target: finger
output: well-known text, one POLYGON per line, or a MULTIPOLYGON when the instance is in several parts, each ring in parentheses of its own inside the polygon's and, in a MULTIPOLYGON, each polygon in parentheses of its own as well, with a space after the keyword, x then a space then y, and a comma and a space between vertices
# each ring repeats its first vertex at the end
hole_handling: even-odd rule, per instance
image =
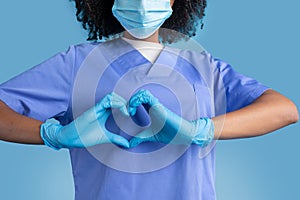
POLYGON ((156 141, 154 137, 153 138, 153 133, 150 127, 149 128, 141 132, 135 136, 130 140, 130 147, 134 147, 140 144, 141 143, 147 142, 151 142, 156 141))
POLYGON ((134 116, 136 114, 137 106, 136 107, 134 106, 135 107, 131 106, 128 108, 128 111, 130 115, 130 116, 134 116))
POLYGON ((148 138, 152 137, 154 135, 152 129, 152 127, 150 127, 145 130, 134 136, 136 138, 143 139, 141 140, 146 140, 148 138))
POLYGON ((126 148, 130 148, 130 144, 129 144, 128 140, 121 136, 113 133, 108 132, 110 133, 106 133, 109 134, 110 141, 113 143, 126 148))
POLYGON ((113 97, 113 95, 111 94, 106 94, 108 95, 104 96, 96 106, 97 107, 99 111, 109 109, 107 108, 111 108, 111 100, 113 97))
POLYGON ((128 110, 131 116, 135 115, 138 105, 139 107, 142 103, 141 98, 141 94, 142 90, 139 91, 130 98, 129 103, 129 108, 128 110))
POLYGON ((119 108, 121 112, 122 113, 126 116, 129 117, 130 115, 127 109, 126 105, 124 106, 123 106, 119 108))
POLYGON ((130 116, 127 109, 127 102, 124 98, 119 95, 115 94, 117 93, 112 93, 111 106, 110 104, 111 108, 118 108, 121 112, 122 113, 126 116, 130 116))
POLYGON ((113 108, 118 108, 126 106, 124 107, 126 107, 127 102, 124 98, 119 95, 115 93, 111 93, 110 100, 110 107, 113 108))
POLYGON ((129 111, 130 115, 134 115, 136 112, 137 107, 143 104, 147 104, 151 106, 158 102, 157 98, 155 98, 148 90, 140 89, 136 94, 132 96, 129 102, 129 111))
POLYGON ((102 113, 102 115, 98 117, 98 121, 105 123, 111 114, 113 112, 110 110, 104 110, 106 111, 102 113))
POLYGON ((148 129, 143 131, 142 132, 135 136, 130 140, 130 146, 131 148, 134 147, 138 146, 140 143, 149 142, 153 141, 154 137, 153 139, 153 134, 151 130, 148 129))
POLYGON ((142 104, 149 104, 151 103, 151 99, 155 97, 147 90, 142 89, 140 90, 132 96, 129 102, 129 105, 136 106, 138 106, 142 104))
POLYGON ((129 116, 129 114, 126 108, 126 104, 127 104, 126 100, 122 97, 116 94, 116 93, 112 93, 107 95, 95 106, 98 114, 102 114, 100 113, 108 109, 115 108, 120 108, 121 112, 125 115, 129 116))
POLYGON ((130 144, 130 148, 133 148, 137 146, 144 141, 138 138, 135 137, 131 139, 129 143, 130 144))
POLYGON ((130 148, 136 147, 137 146, 142 143, 149 142, 157 142, 157 140, 152 135, 149 137, 143 137, 145 136, 141 137, 139 136, 140 134, 136 136, 131 139, 129 143, 130 143, 130 148))

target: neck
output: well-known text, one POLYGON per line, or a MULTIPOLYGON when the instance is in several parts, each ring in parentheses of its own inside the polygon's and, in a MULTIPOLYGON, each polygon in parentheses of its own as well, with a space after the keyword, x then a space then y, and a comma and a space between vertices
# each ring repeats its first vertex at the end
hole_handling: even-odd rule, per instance
POLYGON ((124 37, 128 39, 134 40, 138 40, 148 42, 159 43, 158 36, 158 31, 157 31, 152 35, 149 37, 144 39, 140 39, 136 38, 131 35, 126 31, 124 33, 124 37))

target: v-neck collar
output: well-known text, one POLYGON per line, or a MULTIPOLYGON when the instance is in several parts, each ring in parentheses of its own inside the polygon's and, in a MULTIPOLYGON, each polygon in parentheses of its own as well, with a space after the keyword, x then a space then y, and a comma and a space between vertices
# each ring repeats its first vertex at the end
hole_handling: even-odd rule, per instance
MULTIPOLYGON (((163 51, 164 51, 165 47, 164 44, 160 52, 156 58, 153 63, 146 58, 143 54, 130 43, 124 39, 123 38, 119 38, 119 40, 121 40, 125 45, 130 47, 130 48, 135 51, 140 55, 138 56, 142 56, 149 64, 155 64, 155 63, 160 56, 163 51)), ((145 44, 146 46, 146 43, 145 44)))
POLYGON ((164 46, 160 53, 153 64, 148 60, 136 49, 132 45, 121 38, 120 38, 102 43, 111 50, 106 52, 107 56, 111 58, 109 60, 113 61, 114 60, 118 62, 118 66, 123 66, 121 71, 125 70, 126 72, 130 68, 137 67, 135 66, 149 65, 149 70, 147 76, 151 76, 153 77, 158 76, 160 77, 165 76, 169 76, 174 69, 175 68, 180 51, 179 49, 173 48, 166 46, 164 46), (122 56, 126 56, 126 58, 122 56))
POLYGON ((177 59, 179 55, 180 50, 178 49, 172 48, 164 45, 162 49, 154 62, 152 63, 135 48, 129 43, 121 38, 118 39, 123 45, 124 43, 124 50, 127 51, 134 51, 142 57, 150 64, 154 65, 158 64, 169 65, 170 67, 174 67, 176 65, 177 59))

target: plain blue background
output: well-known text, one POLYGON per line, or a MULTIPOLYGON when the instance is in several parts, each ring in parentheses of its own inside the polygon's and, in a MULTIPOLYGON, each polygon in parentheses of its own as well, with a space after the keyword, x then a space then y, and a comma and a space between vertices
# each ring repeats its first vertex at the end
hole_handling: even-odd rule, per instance
MULTIPOLYGON (((216 57, 220 58, 232 64, 236 70, 255 78, 287 96, 299 106, 300 100, 299 56, 300 39, 299 10, 300 2, 296 0, 277 1, 269 0, 262 1, 258 0, 247 1, 231 0, 208 0, 208 7, 204 30, 198 33, 197 40, 216 57)), ((300 140, 300 127, 299 123, 274 132, 268 135, 256 138, 217 142, 217 162, 216 181, 218 200, 267 200, 300 199, 299 188, 300 173, 299 150, 297 146, 300 140)), ((42 0, 30 0, 26 1, 1 1, 0 16, 1 31, 0 40, 0 83, 41 62, 56 53, 67 49, 70 44, 84 43, 87 35, 76 20, 74 5, 68 1, 54 0, 50 1, 42 0)), ((38 200, 71 200, 74 196, 71 168, 68 151, 62 150, 57 152, 42 146, 30 146, 0 142, 0 199, 13 200, 23 199, 38 200)))

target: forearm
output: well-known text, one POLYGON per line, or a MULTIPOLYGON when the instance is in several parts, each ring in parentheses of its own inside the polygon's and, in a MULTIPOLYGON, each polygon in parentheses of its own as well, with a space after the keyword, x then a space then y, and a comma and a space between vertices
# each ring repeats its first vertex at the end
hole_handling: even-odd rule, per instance
POLYGON ((33 144, 43 144, 43 142, 40 136, 40 126, 43 122, 24 116, 17 113, 11 109, 4 103, 0 100, 0 140, 4 140, 5 141, 18 143, 33 144))
POLYGON ((219 116, 212 118, 215 126, 215 139, 228 139, 243 138, 259 136, 273 131, 293 123, 297 122, 299 117, 297 109, 295 105, 288 99, 282 95, 272 90, 268 90, 260 97, 256 101, 249 105, 239 110, 232 112, 219 116))

